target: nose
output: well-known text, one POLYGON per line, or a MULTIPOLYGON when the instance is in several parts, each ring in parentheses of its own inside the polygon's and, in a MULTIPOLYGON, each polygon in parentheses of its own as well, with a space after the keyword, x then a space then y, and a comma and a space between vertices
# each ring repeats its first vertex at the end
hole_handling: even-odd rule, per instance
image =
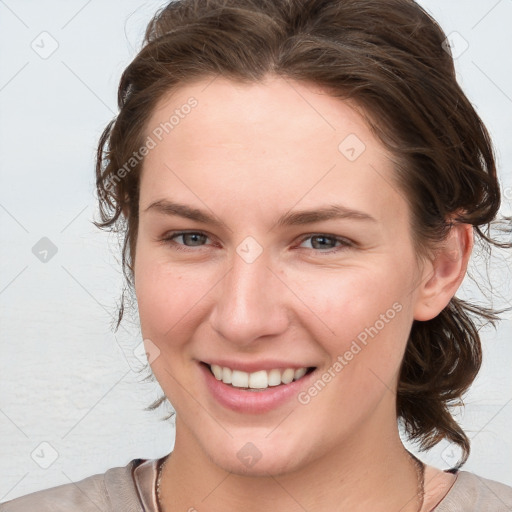
POLYGON ((287 329, 289 322, 289 310, 286 306, 286 286, 277 275, 277 271, 271 268, 271 264, 264 251, 255 261, 247 262, 237 254, 233 255, 231 268, 219 284, 216 301, 211 313, 210 322, 213 329, 225 340, 240 346, 247 346, 251 345, 260 338, 265 336, 269 337, 281 335, 287 329))

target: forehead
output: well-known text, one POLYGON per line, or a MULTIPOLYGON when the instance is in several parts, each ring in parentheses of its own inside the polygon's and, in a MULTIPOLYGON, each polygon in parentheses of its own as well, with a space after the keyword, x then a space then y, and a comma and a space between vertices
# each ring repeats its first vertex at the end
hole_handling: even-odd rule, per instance
POLYGON ((393 179, 393 165, 387 153, 353 105, 331 96, 316 85, 274 77, 259 83, 245 84, 218 77, 202 80, 177 89, 160 101, 147 124, 146 135, 155 139, 156 145, 145 158, 141 187, 141 200, 146 203, 167 192, 173 196, 181 194, 198 206, 197 197, 208 197, 211 202, 221 202, 219 209, 229 204, 240 211, 265 214, 261 206, 288 209, 299 201, 304 208, 327 203, 343 203, 348 207, 369 209, 369 213, 384 216, 403 214, 406 208, 404 200, 393 179))
MULTIPOLYGON (((336 143, 344 130, 350 130, 362 139, 373 139, 368 128, 358 112, 347 102, 331 96, 316 84, 295 81, 277 77, 268 77, 263 81, 256 83, 235 82, 222 77, 203 79, 171 91, 160 100, 151 117, 147 127, 148 132, 170 120, 170 114, 176 113, 171 123, 175 141, 181 135, 185 138, 189 136, 191 130, 200 132, 208 141, 217 143, 221 146, 242 144, 246 148, 250 142, 257 149, 259 141, 268 147, 271 141, 280 142, 285 150, 284 144, 308 140, 334 145, 333 149, 338 150, 336 143), (197 103, 192 109, 186 105, 192 102, 197 103)), ((202 143, 196 139, 186 140, 191 145, 202 143)), ((295 150, 301 150, 299 145, 295 150)))

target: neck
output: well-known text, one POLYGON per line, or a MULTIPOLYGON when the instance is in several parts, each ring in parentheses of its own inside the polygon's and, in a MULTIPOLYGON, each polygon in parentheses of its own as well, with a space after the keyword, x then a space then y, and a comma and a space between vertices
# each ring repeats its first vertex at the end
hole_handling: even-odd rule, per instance
MULTIPOLYGON (((174 449, 163 470, 161 484, 161 502, 162 512, 174 510, 207 510, 211 512, 228 512, 242 509, 246 512, 259 512, 266 509, 280 510, 286 512, 325 512, 334 510, 360 512, 371 510, 375 512, 387 512, 391 510, 403 512, 419 512, 423 498, 418 494, 419 488, 418 465, 404 447, 400 439, 397 428, 393 435, 384 438, 380 435, 373 445, 361 448, 361 444, 352 440, 296 471, 278 475, 252 476, 231 473, 216 465, 204 452, 184 425, 177 421, 176 440, 174 449)), ((361 434, 360 439, 368 438, 361 434)))

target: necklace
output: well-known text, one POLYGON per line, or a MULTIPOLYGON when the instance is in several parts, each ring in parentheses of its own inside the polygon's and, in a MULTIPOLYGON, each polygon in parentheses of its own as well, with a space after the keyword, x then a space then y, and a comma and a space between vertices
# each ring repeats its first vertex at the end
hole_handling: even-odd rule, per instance
MULTIPOLYGON (((416 465, 417 472, 418 478, 418 484, 417 495, 420 500, 420 505, 417 512, 421 512, 424 502, 424 478, 425 466, 423 462, 409 452, 414 461, 416 465)), ((162 512, 161 500, 160 491, 160 485, 162 476, 163 468, 167 462, 170 454, 164 459, 164 461, 160 466, 158 470, 158 475, 156 487, 157 501, 158 508, 158 512, 162 512)))
POLYGON ((170 453, 165 459, 163 463, 160 466, 158 470, 158 475, 156 489, 157 498, 158 512, 161 512, 162 510, 160 491, 160 485, 162 476, 163 468, 165 465, 170 455, 170 453))

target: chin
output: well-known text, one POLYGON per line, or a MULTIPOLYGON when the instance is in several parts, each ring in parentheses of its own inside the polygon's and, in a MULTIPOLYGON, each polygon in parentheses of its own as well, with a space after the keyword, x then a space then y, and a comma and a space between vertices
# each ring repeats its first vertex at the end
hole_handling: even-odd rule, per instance
POLYGON ((213 463, 224 470, 240 476, 262 477, 277 476, 295 471, 300 468, 304 458, 304 449, 298 449, 290 444, 278 443, 263 438, 253 441, 246 437, 242 440, 234 440, 227 446, 220 446, 213 452, 210 447, 207 453, 213 463))
MULTIPOLYGON (((219 467, 226 471, 239 476, 254 477, 274 477, 295 471, 294 463, 280 454, 275 454, 271 457, 262 458, 252 463, 241 463, 237 458, 221 456, 219 460, 213 458, 214 463, 219 467)), ((299 464, 298 460, 295 464, 299 464)))

